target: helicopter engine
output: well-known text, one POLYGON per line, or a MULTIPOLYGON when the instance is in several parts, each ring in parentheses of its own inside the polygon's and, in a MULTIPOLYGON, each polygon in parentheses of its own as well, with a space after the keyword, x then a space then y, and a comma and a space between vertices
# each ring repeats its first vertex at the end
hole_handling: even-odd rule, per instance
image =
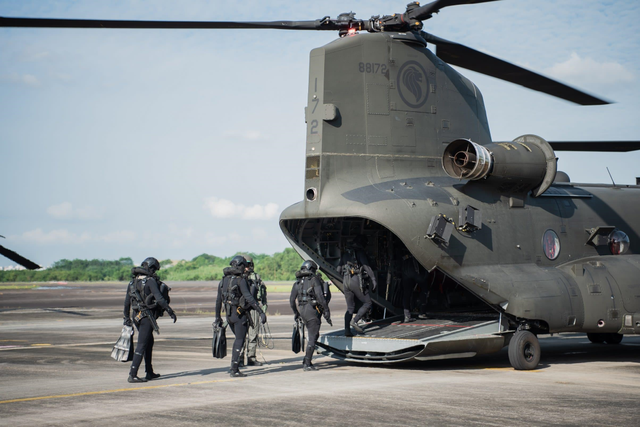
POLYGON ((450 143, 445 149, 442 160, 442 164, 446 173, 453 178, 473 180, 487 179, 487 183, 492 183, 500 185, 501 189, 516 193, 532 190, 533 196, 536 197, 545 192, 554 181, 557 168, 555 153, 549 143, 540 137, 533 135, 524 135, 510 142, 494 142, 484 146, 467 139, 458 139, 450 143))

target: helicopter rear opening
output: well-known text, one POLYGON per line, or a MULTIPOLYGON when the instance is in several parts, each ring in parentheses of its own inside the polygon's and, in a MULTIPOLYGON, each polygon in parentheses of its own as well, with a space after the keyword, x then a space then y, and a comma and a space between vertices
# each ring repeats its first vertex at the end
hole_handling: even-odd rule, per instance
POLYGON ((356 236, 366 236, 367 241, 365 249, 372 268, 376 275, 378 287, 371 295, 374 305, 369 314, 369 320, 374 321, 402 315, 405 306, 412 312, 413 317, 426 317, 441 316, 447 313, 454 315, 462 313, 498 317, 499 313, 470 292, 438 268, 428 271, 415 259, 404 243, 387 228, 371 220, 355 217, 339 217, 333 218, 293 219, 282 221, 281 225, 286 235, 299 253, 306 259, 312 259, 317 262, 321 270, 342 291, 342 278, 337 271, 342 251, 351 244, 356 236), (410 296, 404 298, 405 292, 409 292, 410 296))

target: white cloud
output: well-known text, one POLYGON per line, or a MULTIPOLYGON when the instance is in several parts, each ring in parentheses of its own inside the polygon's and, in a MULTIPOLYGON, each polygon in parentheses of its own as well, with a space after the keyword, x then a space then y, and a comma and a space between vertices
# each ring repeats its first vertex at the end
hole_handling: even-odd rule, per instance
POLYGON ((57 205, 53 205, 47 208, 47 213, 54 218, 62 220, 82 220, 86 221, 91 220, 98 220, 102 218, 102 211, 90 206, 86 206, 81 208, 74 208, 70 202, 64 202, 57 205))
POLYGON ((247 220, 268 220, 277 217, 279 210, 278 205, 274 203, 268 203, 265 205, 259 205, 247 206, 240 204, 236 204, 233 202, 225 199, 221 199, 214 197, 206 198, 204 207, 209 210, 212 216, 216 218, 237 218, 247 220))
POLYGON ((0 80, 8 81, 8 82, 22 85, 32 87, 37 87, 41 86, 40 80, 35 76, 31 74, 23 74, 13 73, 6 75, 0 76, 0 80))
POLYGON ((634 81, 634 75, 622 65, 616 62, 598 62, 590 57, 584 58, 580 57, 577 53, 573 52, 568 60, 560 63, 556 64, 547 70, 549 75, 559 79, 581 85, 614 85, 620 83, 628 83, 634 81))

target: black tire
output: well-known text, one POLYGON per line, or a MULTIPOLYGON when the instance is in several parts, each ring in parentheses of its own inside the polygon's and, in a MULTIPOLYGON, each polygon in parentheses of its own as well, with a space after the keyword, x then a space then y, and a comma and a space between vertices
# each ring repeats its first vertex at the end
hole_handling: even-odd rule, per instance
POLYGON ((605 339, 608 334, 602 333, 587 333, 587 337, 591 343, 599 344, 605 342, 605 339))
POLYGON ((618 333, 609 333, 605 335, 604 341, 608 344, 615 345, 620 344, 623 338, 623 335, 618 333))
POLYGON ((509 360, 514 369, 519 370, 530 370, 534 369, 538 366, 540 359, 541 351, 538 339, 534 334, 528 331, 517 331, 511 339, 508 350, 509 360))

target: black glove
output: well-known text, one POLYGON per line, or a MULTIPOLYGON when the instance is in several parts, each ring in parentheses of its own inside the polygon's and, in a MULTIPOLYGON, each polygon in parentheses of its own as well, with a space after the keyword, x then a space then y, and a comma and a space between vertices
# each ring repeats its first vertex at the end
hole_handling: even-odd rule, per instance
POLYGON ((294 316, 294 322, 296 322, 300 319, 300 315, 299 313, 295 313, 294 316))
POLYGON ((177 317, 173 310, 169 308, 167 311, 167 312, 172 319, 174 324, 177 320, 177 317))
POLYGON ((261 313, 260 314, 261 323, 264 324, 267 322, 267 318, 265 313, 263 312, 261 313))
POLYGON ((132 322, 131 318, 127 317, 128 318, 124 318, 123 325, 125 326, 132 327, 132 322))
POLYGON ((327 323, 331 326, 333 326, 332 322, 330 318, 330 314, 328 312, 324 314, 324 317, 327 323))
POLYGON ((214 320, 214 324, 221 328, 223 324, 223 320, 221 318, 217 318, 214 320))

